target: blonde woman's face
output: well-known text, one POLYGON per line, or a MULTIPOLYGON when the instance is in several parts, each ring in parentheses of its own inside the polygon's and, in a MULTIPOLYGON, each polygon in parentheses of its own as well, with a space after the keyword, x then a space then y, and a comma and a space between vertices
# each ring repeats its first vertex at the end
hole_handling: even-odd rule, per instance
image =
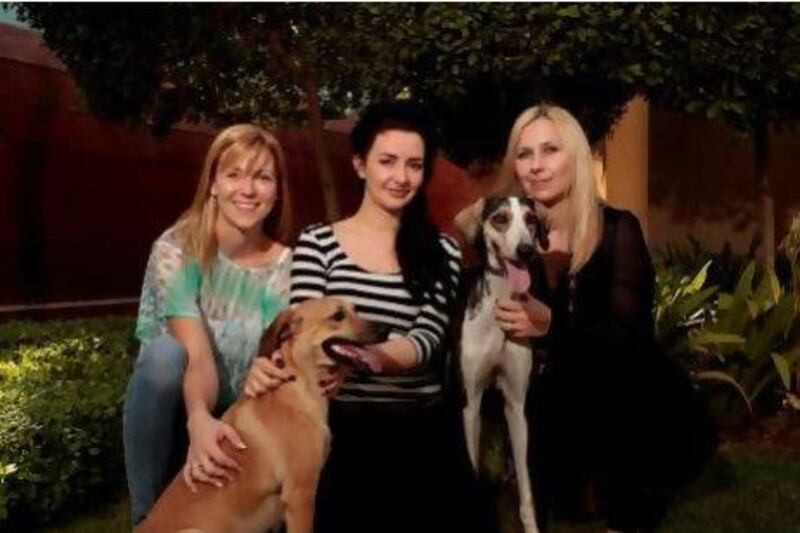
POLYGON ((562 138, 554 122, 547 118, 542 117, 535 120, 521 131, 515 154, 515 170, 517 178, 528 198, 548 206, 556 204, 567 196, 575 173, 575 158, 567 151, 562 138))
POLYGON ((272 210, 277 199, 278 183, 277 170, 274 159, 266 149, 246 153, 229 161, 221 158, 210 192, 216 198, 219 211, 218 224, 222 224, 245 233, 260 229, 265 219, 272 210))

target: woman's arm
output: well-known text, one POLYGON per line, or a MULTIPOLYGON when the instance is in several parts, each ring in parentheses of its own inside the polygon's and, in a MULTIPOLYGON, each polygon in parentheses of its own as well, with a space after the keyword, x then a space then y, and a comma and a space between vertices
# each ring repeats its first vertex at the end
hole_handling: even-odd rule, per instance
POLYGON ((233 427, 213 417, 211 413, 217 399, 218 387, 218 378, 209 338, 203 325, 197 318, 187 317, 175 317, 168 321, 169 332, 185 347, 188 357, 186 372, 184 378, 183 389, 187 415, 187 426, 190 442, 183 474, 185 481, 192 491, 196 491, 195 480, 221 486, 223 481, 233 479, 230 470, 240 470, 240 466, 221 449, 220 444, 225 438, 241 450, 246 447, 233 427))
POLYGON ((211 411, 216 403, 218 391, 218 378, 211 347, 207 334, 202 324, 198 319, 187 317, 177 317, 169 320, 168 325, 169 331, 184 347, 188 355, 187 365, 183 387, 187 418, 191 423, 192 417, 203 416, 211 416, 211 411))
POLYGON ((184 397, 190 441, 186 464, 183 471, 184 478, 191 489, 196 490, 194 482, 199 481, 219 485, 231 474, 225 469, 237 469, 238 465, 221 450, 219 443, 226 437, 233 445, 243 449, 244 444, 232 427, 214 418, 210 413, 216 404, 218 391, 218 378, 211 345, 198 301, 203 275, 200 267, 193 259, 186 260, 179 254, 164 255, 160 271, 160 285, 164 287, 164 315, 168 331, 184 346, 187 354, 187 364, 183 385, 184 397))
POLYGON ((581 302, 576 302, 577 316, 575 323, 576 333, 574 342, 592 342, 595 349, 602 349, 611 356, 625 356, 652 342, 654 337, 653 306, 655 287, 655 276, 653 266, 639 222, 632 213, 624 211, 617 214, 617 219, 604 230, 605 250, 609 271, 609 307, 603 312, 583 312, 581 302))
POLYGON ((440 240, 446 253, 448 264, 447 274, 450 278, 451 295, 445 294, 445 285, 442 281, 436 282, 434 293, 428 295, 407 335, 371 346, 372 350, 380 356, 386 373, 401 373, 426 366, 442 350, 449 322, 450 312, 449 302, 453 302, 460 280, 462 254, 458 244, 451 238, 442 236, 440 240))

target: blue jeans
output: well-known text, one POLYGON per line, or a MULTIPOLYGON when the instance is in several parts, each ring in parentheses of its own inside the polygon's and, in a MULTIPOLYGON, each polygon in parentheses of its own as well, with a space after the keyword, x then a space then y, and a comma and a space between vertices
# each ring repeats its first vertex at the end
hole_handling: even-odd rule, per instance
POLYGON ((135 526, 146 516, 161 493, 183 464, 187 448, 187 440, 185 426, 185 410, 182 391, 183 380, 187 359, 186 351, 182 344, 170 335, 164 334, 148 343, 140 352, 127 388, 123 414, 123 439, 126 471, 131 501, 132 522, 135 526))

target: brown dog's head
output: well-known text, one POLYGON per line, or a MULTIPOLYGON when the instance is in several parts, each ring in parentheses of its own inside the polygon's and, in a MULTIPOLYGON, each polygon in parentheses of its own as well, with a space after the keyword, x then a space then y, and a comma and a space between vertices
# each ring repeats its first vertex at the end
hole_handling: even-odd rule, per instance
POLYGON ((336 345, 359 345, 376 341, 375 329, 367 322, 357 316, 352 305, 335 298, 327 298, 308 300, 279 314, 262 336, 259 352, 259 356, 270 357, 275 350, 280 350, 282 355, 288 366, 308 375, 316 382, 321 369, 329 369, 341 363, 356 363, 351 359, 345 358, 336 351, 336 345))

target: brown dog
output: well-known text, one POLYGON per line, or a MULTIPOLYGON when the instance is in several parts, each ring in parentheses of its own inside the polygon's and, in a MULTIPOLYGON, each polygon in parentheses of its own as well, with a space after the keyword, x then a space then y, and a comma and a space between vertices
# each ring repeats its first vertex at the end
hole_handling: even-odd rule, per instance
POLYGON ((296 376, 295 380, 253 399, 242 396, 223 415, 222 420, 233 426, 248 447, 240 451, 225 440, 222 445, 225 452, 240 464, 242 471, 221 488, 200 483, 196 494, 191 492, 180 474, 171 483, 137 531, 141 533, 185 531, 216 533, 262 532, 278 526, 285 520, 290 533, 310 533, 313 528, 314 503, 319 477, 329 450, 330 432, 327 423, 328 402, 319 385, 322 369, 336 365, 341 359, 335 348, 336 344, 371 342, 371 330, 366 322, 356 317, 353 307, 332 297, 318 300, 310 300, 280 314, 263 336, 258 356, 269 356, 276 349, 280 349, 288 369, 296 376))

